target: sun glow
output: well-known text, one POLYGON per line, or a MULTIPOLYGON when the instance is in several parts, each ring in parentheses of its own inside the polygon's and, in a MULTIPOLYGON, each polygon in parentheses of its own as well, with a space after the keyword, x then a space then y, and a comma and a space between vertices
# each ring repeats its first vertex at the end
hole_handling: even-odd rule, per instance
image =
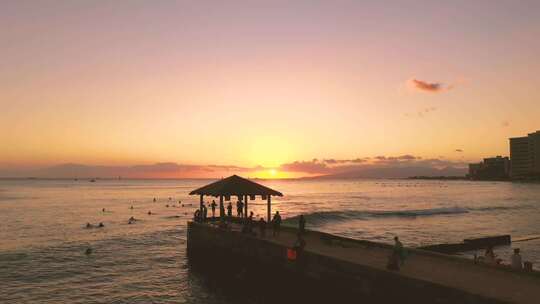
POLYGON ((295 177, 295 175, 288 172, 279 171, 278 169, 274 168, 269 168, 271 169, 267 169, 254 172, 253 177, 257 178, 268 179, 273 179, 290 178, 295 177))

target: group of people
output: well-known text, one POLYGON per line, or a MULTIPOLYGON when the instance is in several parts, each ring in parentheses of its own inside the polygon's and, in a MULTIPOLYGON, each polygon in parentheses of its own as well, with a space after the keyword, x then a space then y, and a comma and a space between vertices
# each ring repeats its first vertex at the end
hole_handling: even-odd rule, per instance
MULTIPOLYGON (((203 203, 200 208, 195 211, 194 216, 194 220, 202 222, 208 218, 208 207, 211 211, 211 215, 213 219, 216 217, 216 212, 218 205, 213 199, 211 203, 203 203)), ((227 206, 224 205, 223 202, 219 202, 219 216, 222 220, 225 217, 229 218, 233 217, 232 211, 233 207, 230 201, 227 206)), ((237 213, 237 217, 242 218, 248 218, 247 214, 244 209, 245 208, 245 204, 241 199, 236 202, 237 213)))
MULTIPOLYGON (((253 212, 250 212, 250 215, 244 219, 242 228, 242 232, 247 233, 254 233, 253 229, 256 224, 259 229, 259 235, 262 237, 266 237, 266 231, 268 224, 266 220, 261 216, 257 223, 254 222, 254 216, 253 212)), ((271 221, 272 233, 273 236, 279 236, 281 228, 282 219, 279 211, 276 211, 271 221)))
MULTIPOLYGON (((504 261, 496 256, 498 255, 495 254, 492 246, 487 247, 483 257, 477 257, 475 254, 475 262, 480 261, 492 265, 502 265, 504 261)), ((514 248, 512 256, 511 255, 509 266, 516 270, 524 270, 524 265, 521 254, 519 248, 514 248)))

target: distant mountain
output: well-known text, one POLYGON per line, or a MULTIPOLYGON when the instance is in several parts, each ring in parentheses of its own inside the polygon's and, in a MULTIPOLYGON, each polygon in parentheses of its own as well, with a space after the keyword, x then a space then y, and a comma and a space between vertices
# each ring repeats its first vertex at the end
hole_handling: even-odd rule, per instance
POLYGON ((415 166, 409 166, 405 167, 366 167, 344 172, 316 177, 317 178, 406 178, 414 176, 426 176, 430 177, 439 176, 463 176, 467 173, 467 169, 463 168, 447 167, 440 169, 431 167, 415 166))
POLYGON ((10 177, 26 177, 49 178, 94 178, 141 177, 148 177, 152 178, 159 177, 169 177, 178 175, 194 167, 189 165, 182 165, 174 163, 159 163, 146 165, 124 166, 113 166, 87 165, 71 163, 66 163, 45 168, 32 170, 28 170, 17 172, 10 172, 3 175, 10 177))

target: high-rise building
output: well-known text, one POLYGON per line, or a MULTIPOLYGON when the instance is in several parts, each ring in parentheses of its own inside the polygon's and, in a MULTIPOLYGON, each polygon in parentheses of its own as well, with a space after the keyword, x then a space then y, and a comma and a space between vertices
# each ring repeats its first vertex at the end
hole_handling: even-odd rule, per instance
POLYGON ((475 180, 496 180, 507 179, 509 176, 510 165, 510 161, 508 157, 496 156, 498 157, 486 158, 481 162, 477 163, 469 164, 469 171, 468 178, 475 180))
POLYGON ((530 158, 531 166, 532 173, 535 175, 540 175, 540 131, 536 131, 536 132, 528 134, 529 142, 529 149, 531 154, 530 158))
POLYGON ((528 136, 522 137, 510 138, 510 149, 511 169, 510 174, 512 178, 523 178, 536 177, 540 176, 540 131, 536 131, 536 132, 528 134, 528 136))

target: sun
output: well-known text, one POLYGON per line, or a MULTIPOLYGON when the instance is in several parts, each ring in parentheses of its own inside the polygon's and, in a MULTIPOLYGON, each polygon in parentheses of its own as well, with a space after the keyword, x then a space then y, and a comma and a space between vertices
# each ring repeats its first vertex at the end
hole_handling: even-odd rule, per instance
POLYGON ((268 172, 269 175, 273 177, 275 177, 277 174, 278 173, 276 169, 269 169, 268 172))

